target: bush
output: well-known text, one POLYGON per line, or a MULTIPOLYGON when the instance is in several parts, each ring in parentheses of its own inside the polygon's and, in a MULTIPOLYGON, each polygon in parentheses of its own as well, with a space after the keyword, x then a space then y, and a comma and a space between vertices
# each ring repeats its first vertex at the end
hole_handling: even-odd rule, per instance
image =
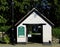
POLYGON ((57 38, 60 38, 60 27, 55 27, 57 28, 53 28, 53 36, 57 38))
POLYGON ((0 32, 4 32, 8 31, 9 28, 10 30, 11 26, 1 26, 0 28, 0 32))
POLYGON ((4 42, 8 43, 6 44, 10 43, 10 39, 8 35, 5 34, 4 38, 4 42))

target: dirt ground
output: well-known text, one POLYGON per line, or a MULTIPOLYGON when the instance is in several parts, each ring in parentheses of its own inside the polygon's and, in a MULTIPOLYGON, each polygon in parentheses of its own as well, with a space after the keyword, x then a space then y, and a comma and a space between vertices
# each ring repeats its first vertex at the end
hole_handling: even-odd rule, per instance
POLYGON ((13 45, 9 44, 0 44, 0 47, 60 47, 59 40, 55 38, 53 38, 53 40, 52 44, 45 44, 35 43, 31 43, 31 42, 27 44, 17 44, 13 45))
POLYGON ((17 44, 13 45, 9 44, 0 44, 0 47, 60 47, 60 44, 49 44, 51 45, 47 44, 42 44, 36 43, 32 43, 30 44, 17 44))

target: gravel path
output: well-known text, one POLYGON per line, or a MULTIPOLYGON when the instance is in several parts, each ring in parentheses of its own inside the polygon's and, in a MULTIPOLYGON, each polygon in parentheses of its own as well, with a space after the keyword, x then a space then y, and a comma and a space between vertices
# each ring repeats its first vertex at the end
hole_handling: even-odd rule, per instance
POLYGON ((33 44, 17 44, 13 45, 7 44, 0 44, 0 47, 60 47, 60 44, 55 44, 47 45, 35 43, 31 43, 33 44))

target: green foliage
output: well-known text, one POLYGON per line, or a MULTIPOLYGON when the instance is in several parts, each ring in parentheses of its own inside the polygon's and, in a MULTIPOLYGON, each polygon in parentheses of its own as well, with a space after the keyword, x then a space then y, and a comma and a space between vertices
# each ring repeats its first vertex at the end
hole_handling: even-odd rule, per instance
POLYGON ((53 36, 57 37, 55 38, 60 38, 60 27, 56 27, 58 28, 53 28, 53 36))
POLYGON ((8 43, 6 44, 10 43, 10 39, 8 35, 5 34, 4 38, 4 42, 8 43))
POLYGON ((1 33, 3 31, 4 32, 8 31, 9 28, 11 28, 11 26, 1 26, 0 29, 1 33))
POLYGON ((8 10, 8 8, 7 4, 8 6, 7 0, 0 0, 1 5, 0 6, 0 10, 5 11, 7 8, 8 10))
POLYGON ((56 9, 55 14, 57 18, 57 21, 56 21, 59 27, 60 23, 60 6, 59 2, 60 2, 59 0, 54 0, 55 6, 56 4, 56 9))
POLYGON ((0 31, 4 31, 4 32, 8 30, 11 26, 9 26, 5 25, 7 21, 5 18, 2 18, 4 17, 0 15, 0 31), (1 25, 2 24, 4 25, 1 25))
POLYGON ((0 15, 0 23, 6 23, 8 21, 4 18, 3 17, 3 16, 0 15))
MULTIPOLYGON (((19 7, 19 11, 20 13, 24 13, 28 10, 28 7, 26 11, 24 11, 25 7, 25 5, 30 6, 30 0, 23 0, 23 2, 20 2, 16 0, 13 2, 15 3, 14 7, 17 8, 15 7, 19 7)), ((16 8, 16 10, 17 10, 17 9, 16 8)))

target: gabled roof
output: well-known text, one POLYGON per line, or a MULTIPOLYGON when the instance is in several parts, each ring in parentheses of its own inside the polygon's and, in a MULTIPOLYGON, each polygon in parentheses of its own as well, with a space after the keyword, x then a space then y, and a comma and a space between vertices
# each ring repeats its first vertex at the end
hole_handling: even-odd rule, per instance
POLYGON ((26 14, 22 19, 18 21, 15 25, 16 27, 18 25, 23 21, 33 12, 35 12, 41 17, 48 23, 52 26, 54 26, 54 24, 42 14, 36 9, 34 8, 26 14))

